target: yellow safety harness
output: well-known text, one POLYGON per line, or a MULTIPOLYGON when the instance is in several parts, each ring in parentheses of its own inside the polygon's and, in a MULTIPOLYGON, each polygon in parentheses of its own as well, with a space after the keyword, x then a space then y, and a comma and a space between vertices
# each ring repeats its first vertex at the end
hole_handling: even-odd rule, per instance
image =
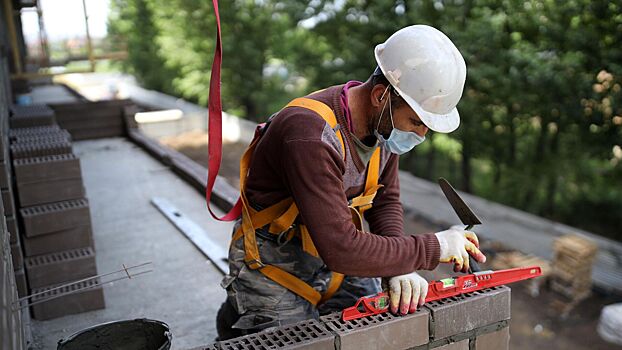
MULTIPOLYGON (((258 211, 251 207, 245 193, 248 170, 253 153, 260 137, 255 137, 243 156, 240 163, 240 183, 242 206, 242 224, 232 237, 232 243, 243 237, 246 264, 250 269, 257 270, 270 279, 305 299, 315 306, 322 303, 331 298, 341 285, 344 275, 333 271, 331 280, 325 293, 321 294, 308 284, 299 278, 275 266, 262 263, 256 239, 256 230, 269 224, 268 232, 289 242, 296 235, 301 239, 303 251, 315 257, 319 256, 306 226, 301 224, 293 225, 299 213, 293 198, 287 198, 265 209, 258 211)), ((380 168, 380 148, 376 148, 368 164, 366 181, 364 190, 362 194, 352 199, 349 204, 352 214, 353 221, 358 229, 362 229, 362 216, 365 211, 371 208, 377 190, 383 186, 378 184, 380 168)), ((336 133, 343 151, 344 157, 346 153, 343 133, 338 127, 337 120, 332 109, 322 102, 307 98, 296 98, 285 107, 302 107, 313 111, 323 118, 336 133)))

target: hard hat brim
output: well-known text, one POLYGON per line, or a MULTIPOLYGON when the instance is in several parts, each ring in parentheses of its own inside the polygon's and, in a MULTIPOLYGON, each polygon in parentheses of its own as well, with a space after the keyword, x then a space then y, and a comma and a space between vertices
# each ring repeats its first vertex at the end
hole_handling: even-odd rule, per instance
POLYGON ((395 88, 400 94, 400 95, 406 102, 417 114, 423 123, 431 130, 441 133, 449 133, 454 131, 460 126, 460 117, 457 108, 453 108, 449 113, 441 114, 432 113, 425 110, 413 99, 402 93, 399 88, 395 88))

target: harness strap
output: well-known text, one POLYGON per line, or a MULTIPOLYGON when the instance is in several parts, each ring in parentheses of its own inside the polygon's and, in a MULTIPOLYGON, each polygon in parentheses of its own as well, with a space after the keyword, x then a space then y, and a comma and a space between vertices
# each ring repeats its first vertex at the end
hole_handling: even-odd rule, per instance
POLYGON ((262 273, 262 274, 289 290, 310 302, 313 305, 317 305, 322 298, 322 294, 315 290, 308 284, 301 280, 297 277, 273 265, 266 265, 258 270, 262 273))
POLYGON ((302 107, 313 111, 320 115, 335 132, 340 143, 344 158, 345 160, 346 150, 342 130, 338 128, 338 124, 337 120, 333 111, 330 107, 323 103, 319 101, 308 98, 301 97, 303 98, 297 98, 288 103, 285 108, 290 107, 302 107))
POLYGON ((341 285, 345 276, 343 275, 345 274, 338 273, 333 271, 332 274, 331 279, 328 286, 326 291, 322 296, 320 303, 321 304, 325 302, 331 298, 337 291, 341 285))
POLYGON ((288 209, 279 217, 270 224, 269 232, 279 234, 285 231, 291 227, 297 217, 299 212, 295 202, 292 202, 288 209))
POLYGON ((319 254, 313 242, 306 226, 307 225, 301 225, 300 230, 302 245, 303 251, 317 258, 319 258, 319 254))

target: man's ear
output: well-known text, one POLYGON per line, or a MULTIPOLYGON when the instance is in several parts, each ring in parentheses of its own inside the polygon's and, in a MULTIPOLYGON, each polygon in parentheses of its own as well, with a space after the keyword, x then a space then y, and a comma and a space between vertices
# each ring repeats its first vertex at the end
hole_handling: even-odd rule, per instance
POLYGON ((386 98, 390 98, 389 94, 390 94, 385 85, 381 84, 377 84, 372 88, 370 97, 372 106, 377 107, 381 106, 383 102, 384 102, 386 98), (387 93, 384 93, 386 89, 387 93))

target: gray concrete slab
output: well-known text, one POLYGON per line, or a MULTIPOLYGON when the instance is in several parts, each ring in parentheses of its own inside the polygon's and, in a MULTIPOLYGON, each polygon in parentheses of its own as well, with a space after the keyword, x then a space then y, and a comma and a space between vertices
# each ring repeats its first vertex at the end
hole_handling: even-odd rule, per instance
POLYGON ((153 263, 153 272, 133 279, 116 282, 104 288, 106 309, 44 321, 32 321, 34 341, 37 349, 55 348, 57 341, 82 329, 104 322, 145 317, 165 322, 170 326, 173 336, 173 349, 186 349, 209 343, 216 337, 215 316, 219 306, 225 298, 225 292, 219 286, 221 275, 209 261, 149 202, 155 196, 166 198, 188 217, 197 223, 225 250, 228 245, 232 224, 218 222, 209 217, 203 196, 180 179, 167 168, 126 139, 113 138, 75 142, 74 151, 80 158, 87 195, 90 202, 98 271, 102 273, 118 270, 124 264, 128 266, 149 261, 153 263))
POLYGON ((78 99, 72 94, 64 87, 60 85, 42 85, 40 86, 34 86, 31 90, 30 95, 34 104, 44 104, 63 103, 67 103, 78 102, 78 99))

